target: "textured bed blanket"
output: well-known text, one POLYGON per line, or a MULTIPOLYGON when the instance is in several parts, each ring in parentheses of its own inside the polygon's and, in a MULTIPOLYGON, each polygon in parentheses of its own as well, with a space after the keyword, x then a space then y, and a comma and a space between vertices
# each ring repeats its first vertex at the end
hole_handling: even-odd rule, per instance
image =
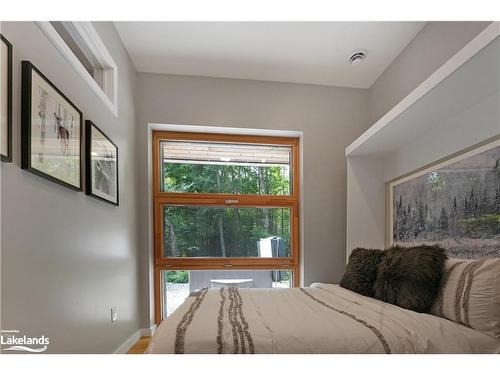
POLYGON ((500 353, 500 341, 461 325, 432 315, 415 313, 377 300, 359 295, 336 285, 315 283, 309 288, 275 289, 238 289, 234 288, 204 289, 192 294, 171 316, 161 323, 148 349, 149 353, 359 353, 500 353))

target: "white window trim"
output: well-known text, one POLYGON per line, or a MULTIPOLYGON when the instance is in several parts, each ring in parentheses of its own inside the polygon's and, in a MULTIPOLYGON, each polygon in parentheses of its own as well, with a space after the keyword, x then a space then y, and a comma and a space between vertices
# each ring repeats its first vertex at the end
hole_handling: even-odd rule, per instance
POLYGON ((54 28, 48 21, 39 21, 38 24, 41 29, 65 58, 92 90, 104 103, 116 118, 118 115, 118 67, 90 21, 71 22, 91 52, 103 67, 103 88, 100 87, 74 54, 54 28))

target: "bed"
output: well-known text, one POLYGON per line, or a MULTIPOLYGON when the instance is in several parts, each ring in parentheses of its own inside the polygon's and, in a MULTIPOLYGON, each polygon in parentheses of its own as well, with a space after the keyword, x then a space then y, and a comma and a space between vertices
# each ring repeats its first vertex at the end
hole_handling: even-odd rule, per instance
POLYGON ((301 354, 312 353, 387 353, 500 353, 500 338, 495 338, 465 326, 437 316, 410 311, 378 300, 360 295, 337 285, 316 283, 307 288, 277 289, 238 289, 234 288, 204 289, 191 294, 175 312, 160 324, 147 351, 154 354, 175 353, 211 354, 236 353, 256 354, 275 353, 301 354))

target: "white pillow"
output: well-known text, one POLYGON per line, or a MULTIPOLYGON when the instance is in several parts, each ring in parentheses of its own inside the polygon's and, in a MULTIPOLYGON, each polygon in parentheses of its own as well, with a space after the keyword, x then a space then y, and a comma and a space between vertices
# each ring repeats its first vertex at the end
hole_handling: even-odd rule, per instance
POLYGON ((494 337, 500 337, 500 258, 478 260, 447 259, 441 290, 430 313, 460 323, 494 337))

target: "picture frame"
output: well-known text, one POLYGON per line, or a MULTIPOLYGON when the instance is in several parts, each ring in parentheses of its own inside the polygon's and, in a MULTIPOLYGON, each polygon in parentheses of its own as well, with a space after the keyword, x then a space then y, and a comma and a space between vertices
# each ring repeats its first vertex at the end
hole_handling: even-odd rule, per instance
POLYGON ((1 100, 0 107, 0 158, 2 162, 12 162, 12 115, 13 66, 13 45, 0 33, 0 75, 0 96, 1 100))
POLYGON ((21 104, 22 108, 21 127, 21 168, 56 183, 76 191, 82 191, 82 137, 83 115, 76 105, 29 61, 22 61, 22 93, 21 104))
POLYGON ((386 183, 386 246, 395 245, 410 246, 422 244, 432 245, 437 244, 443 246, 451 258, 479 259, 500 256, 500 135, 487 140, 409 173, 386 183))
POLYGON ((119 159, 118 148, 114 142, 98 127, 91 120, 86 120, 85 125, 85 138, 86 168, 86 194, 100 200, 119 207, 119 159))

